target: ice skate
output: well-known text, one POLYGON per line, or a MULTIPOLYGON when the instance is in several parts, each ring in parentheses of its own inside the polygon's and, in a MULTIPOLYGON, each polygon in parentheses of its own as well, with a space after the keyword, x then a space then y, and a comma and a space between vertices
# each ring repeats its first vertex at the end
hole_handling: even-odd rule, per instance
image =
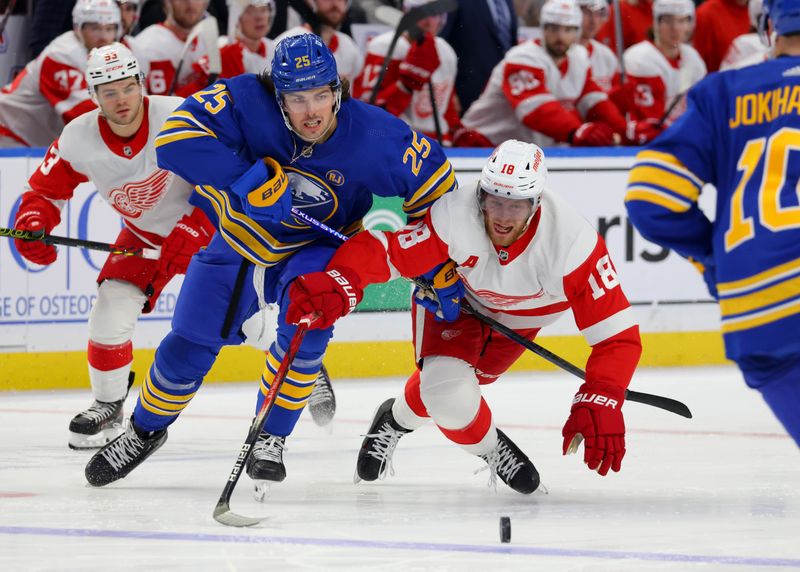
POLYGON ((131 417, 123 434, 95 453, 86 466, 85 475, 88 482, 93 486, 100 487, 125 477, 134 469, 165 443, 167 439, 167 428, 159 431, 147 432, 137 430, 131 417))
POLYGON ((496 477, 498 476, 512 489, 523 494, 531 494, 539 487, 540 481, 538 472, 530 460, 503 432, 497 429, 497 444, 492 451, 484 455, 479 455, 480 458, 487 462, 490 472, 490 486, 496 486, 496 477))
POLYGON ((317 426, 324 427, 330 424, 334 417, 336 409, 336 401, 332 386, 326 369, 323 363, 308 402, 308 408, 314 422, 317 426))
POLYGON ((385 478, 387 474, 393 475, 392 456, 399 440, 403 435, 412 431, 402 427, 396 422, 392 413, 392 405, 396 399, 390 398, 380 405, 376 411, 371 425, 362 443, 358 456, 354 483, 361 481, 372 481, 385 478))
POLYGON ((128 390, 122 399, 114 402, 103 402, 95 400, 91 406, 74 417, 69 424, 69 447, 74 450, 93 449, 102 447, 123 433, 124 429, 123 424, 124 413, 123 408, 124 402, 135 377, 134 372, 129 373, 128 390))
POLYGON ((247 462, 246 468, 248 476, 254 481, 254 498, 261 503, 269 491, 269 485, 285 480, 286 471, 282 456, 285 448, 285 437, 262 433, 259 437, 247 462))

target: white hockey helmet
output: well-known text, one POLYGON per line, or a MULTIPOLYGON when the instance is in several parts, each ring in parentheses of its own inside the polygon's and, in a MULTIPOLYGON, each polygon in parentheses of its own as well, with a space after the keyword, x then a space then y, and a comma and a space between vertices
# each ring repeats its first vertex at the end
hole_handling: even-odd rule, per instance
POLYGON ((483 168, 477 189, 479 202, 483 192, 489 194, 504 198, 518 200, 529 200, 533 206, 532 212, 536 211, 540 203, 547 176, 547 170, 544 154, 541 148, 534 144, 511 139, 500 144, 493 152, 483 168))
POLYGON ((578 7, 585 7, 595 12, 604 10, 608 12, 609 5, 607 0, 577 0, 578 7))
POLYGON ((97 86, 130 77, 135 77, 142 81, 142 74, 137 60, 131 51, 118 41, 105 46, 93 49, 89 55, 87 65, 86 77, 90 92, 95 93, 97 86))
POLYGON ((654 0, 652 7, 654 23, 657 23, 660 17, 664 15, 670 15, 682 17, 689 16, 693 22, 695 15, 695 6, 693 0, 654 0))
POLYGON ((228 22, 227 33, 230 43, 235 38, 239 23, 240 17, 250 5, 260 7, 265 6, 269 8, 270 14, 270 23, 267 32, 271 29, 275 18, 275 0, 227 0, 228 12, 228 22))
POLYGON ((551 24, 579 28, 582 26, 583 16, 580 9, 574 0, 547 0, 542 6, 540 13, 540 25, 551 24))
POLYGON ((87 23, 108 24, 116 24, 119 31, 121 28, 121 16, 118 4, 115 0, 77 0, 72 12, 72 16, 73 26, 79 29, 82 25, 87 23))

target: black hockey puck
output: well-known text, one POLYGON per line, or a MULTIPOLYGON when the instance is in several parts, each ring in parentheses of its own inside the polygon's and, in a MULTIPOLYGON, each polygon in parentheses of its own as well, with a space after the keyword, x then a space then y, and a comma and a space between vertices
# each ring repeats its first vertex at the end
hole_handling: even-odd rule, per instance
POLYGON ((511 524, 510 517, 505 516, 500 518, 499 525, 500 535, 500 539, 502 543, 509 543, 511 539, 511 524))

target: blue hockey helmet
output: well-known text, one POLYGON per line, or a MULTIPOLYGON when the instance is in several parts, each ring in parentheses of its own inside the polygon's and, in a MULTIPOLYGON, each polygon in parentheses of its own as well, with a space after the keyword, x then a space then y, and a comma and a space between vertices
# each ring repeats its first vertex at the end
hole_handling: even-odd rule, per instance
POLYGON ((272 62, 271 77, 277 93, 308 90, 325 86, 338 87, 340 83, 335 59, 332 53, 319 36, 312 34, 301 34, 283 39, 276 46, 272 62))
POLYGON ((800 33, 800 0, 764 0, 761 21, 760 30, 766 30, 766 17, 772 23, 772 27, 777 35, 787 35, 795 33, 800 33))

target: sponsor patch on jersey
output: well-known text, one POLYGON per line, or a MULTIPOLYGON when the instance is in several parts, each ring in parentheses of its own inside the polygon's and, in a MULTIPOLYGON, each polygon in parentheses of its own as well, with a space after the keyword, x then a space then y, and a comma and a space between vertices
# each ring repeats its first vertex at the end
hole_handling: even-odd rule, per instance
POLYGON ((325 177, 327 181, 328 181, 332 184, 337 186, 341 186, 345 181, 344 175, 340 171, 336 170, 331 170, 326 173, 325 177))

